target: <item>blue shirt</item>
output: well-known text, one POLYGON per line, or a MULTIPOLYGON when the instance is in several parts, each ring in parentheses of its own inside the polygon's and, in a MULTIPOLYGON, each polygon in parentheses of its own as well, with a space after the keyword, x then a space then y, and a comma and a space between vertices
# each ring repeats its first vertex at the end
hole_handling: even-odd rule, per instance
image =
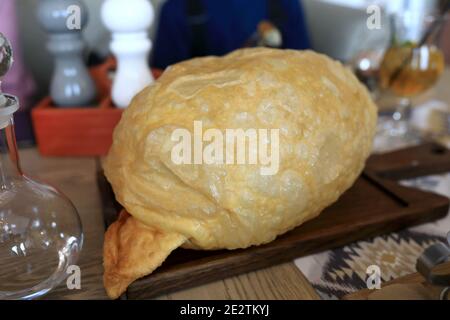
MULTIPOLYGON (((202 0, 203 8, 206 15, 206 21, 205 36, 206 40, 205 47, 207 55, 222 55, 244 46, 246 42, 256 31, 258 23, 269 18, 268 5, 267 0, 202 0)), ((163 69, 170 65, 186 59, 192 58, 192 34, 187 15, 187 6, 185 0, 169 0, 162 6, 153 52, 151 67, 163 69)), ((302 9, 299 0, 278 0, 284 16, 282 23, 278 25, 283 39, 283 48, 298 49, 309 48, 309 40, 302 9)))

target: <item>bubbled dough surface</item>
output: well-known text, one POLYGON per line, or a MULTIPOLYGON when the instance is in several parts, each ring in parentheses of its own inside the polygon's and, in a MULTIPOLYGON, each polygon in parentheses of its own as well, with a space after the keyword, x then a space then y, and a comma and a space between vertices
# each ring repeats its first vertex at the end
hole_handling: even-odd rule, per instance
POLYGON ((242 49, 221 58, 215 57, 198 58, 177 64, 168 69, 157 82, 137 95, 123 115, 114 133, 114 143, 104 164, 105 174, 112 185, 117 199, 133 217, 146 225, 168 232, 181 234, 186 240, 184 247, 204 249, 226 248, 231 249, 270 242, 277 236, 316 216, 350 187, 360 173, 370 152, 376 121, 376 108, 365 89, 352 74, 339 63, 315 52, 267 49, 242 49), (172 145, 171 135, 174 128, 185 128, 193 132, 193 121, 203 120, 203 129, 216 128, 224 130, 228 128, 280 129, 280 163, 278 175, 261 176, 258 165, 176 165, 170 159, 172 145))

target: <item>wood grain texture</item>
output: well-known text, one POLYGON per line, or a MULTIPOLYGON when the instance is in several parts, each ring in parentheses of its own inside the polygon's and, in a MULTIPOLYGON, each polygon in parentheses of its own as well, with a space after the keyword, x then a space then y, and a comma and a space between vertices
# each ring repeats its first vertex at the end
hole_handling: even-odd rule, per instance
MULTIPOLYGON (((382 287, 380 291, 393 285, 412 285, 410 290, 418 291, 416 295, 423 295, 422 290, 424 289, 430 292, 427 294, 436 296, 435 292, 443 289, 440 287, 436 287, 426 284, 425 278, 421 274, 417 273, 412 273, 414 274, 407 275, 382 284, 382 287), (415 286, 419 284, 422 286, 415 286)), ((345 296, 342 300, 366 300, 374 297, 370 297, 376 292, 373 290, 365 289, 345 296)), ((450 274, 450 262, 448 262, 443 264, 436 267, 434 272, 440 274, 450 274)), ((377 297, 383 297, 381 292, 377 292, 377 297)))
POLYGON ((95 175, 96 169, 96 160, 92 158, 44 158, 40 156, 35 148, 19 150, 23 170, 27 175, 55 186, 71 199, 78 211, 81 218, 85 239, 78 264, 81 269, 81 290, 68 290, 65 283, 63 283, 46 295, 43 299, 107 299, 106 293, 103 287, 102 278, 103 273, 102 256, 104 225, 101 213, 101 205, 100 196, 97 188, 95 175))
MULTIPOLYGON (((22 165, 24 172, 31 176, 54 185, 70 198, 76 207, 82 220, 85 237, 84 245, 79 262, 82 276, 81 284, 82 290, 68 290, 64 283, 59 286, 46 295, 42 299, 108 299, 104 290, 102 278, 103 274, 102 255, 104 224, 101 206, 101 197, 96 185, 96 173, 99 165, 97 159, 89 157, 85 158, 56 158, 42 157, 35 148, 20 150, 22 165)), ((281 265, 214 282, 207 285, 185 290, 167 295, 158 296, 158 299, 296 299, 318 299, 318 296, 300 271, 291 262, 281 265)))
POLYGON ((450 171, 450 150, 437 144, 430 143, 411 148, 409 148, 408 154, 401 150, 391 152, 387 154, 376 155, 372 155, 367 162, 366 168, 375 174, 381 177, 391 179, 400 179, 413 178, 429 174, 437 174, 450 171))
MULTIPOLYGON (((400 186, 395 181, 379 178, 380 174, 386 177, 393 175, 398 178, 402 178, 401 174, 409 177, 417 175, 415 172, 431 174, 445 170, 450 160, 450 152, 445 151, 434 153, 436 146, 425 145, 370 159, 365 172, 347 192, 334 204, 323 211, 320 216, 281 236, 269 244, 251 247, 243 250, 198 251, 182 249, 175 250, 160 267, 150 275, 136 281, 129 286, 126 295, 128 299, 145 299, 176 290, 182 287, 191 287, 281 263, 295 258, 348 244, 354 241, 398 230, 410 226, 439 218, 447 214, 449 203, 447 198, 430 193, 400 186), (393 169, 391 163, 399 163, 404 165, 393 169), (383 161, 383 157, 387 157, 389 161, 383 161), (415 166, 407 166, 413 162, 415 166)), ((103 195, 105 218, 107 224, 115 220, 118 211, 113 196, 102 174, 99 174, 99 185, 103 195)))
POLYGON ((105 97, 99 102, 99 106, 70 108, 56 108, 52 103, 50 98, 46 97, 33 109, 32 114, 33 123, 40 153, 47 156, 96 156, 105 155, 108 151, 112 143, 112 133, 115 127, 121 119, 122 109, 112 108, 110 97, 105 97))
POLYGON ((299 299, 306 300, 316 300, 320 298, 303 274, 297 269, 293 263, 285 263, 279 265, 220 280, 197 287, 180 291, 157 297, 157 299, 171 300, 190 299, 198 299, 202 300, 217 299, 237 300, 246 299, 257 300, 261 299, 280 300, 295 300, 299 299))

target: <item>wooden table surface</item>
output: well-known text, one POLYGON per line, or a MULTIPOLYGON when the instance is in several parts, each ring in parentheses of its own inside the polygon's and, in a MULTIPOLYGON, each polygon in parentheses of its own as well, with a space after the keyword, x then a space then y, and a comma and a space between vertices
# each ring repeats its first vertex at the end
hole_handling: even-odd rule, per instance
MULTIPOLYGON (((413 274, 407 275, 382 284, 382 290, 375 290, 377 291, 366 289, 347 295, 342 299, 346 300, 389 299, 389 293, 390 297, 397 299, 405 299, 405 296, 414 299, 430 299, 431 295, 433 300, 437 298, 444 287, 433 286, 428 284, 423 276, 417 272, 413 274), (393 284, 397 286, 393 297, 389 288, 392 288, 393 284), (404 290, 400 291, 398 285, 401 285, 408 289, 408 291, 404 290), (403 297, 398 295, 403 293, 403 297), (422 288, 427 288, 426 290, 422 290, 422 288), (385 292, 385 290, 389 290, 385 292)), ((445 275, 450 273, 450 262, 448 262, 440 265, 433 269, 433 273, 445 275)))
MULTIPOLYGON (((78 210, 82 220, 85 238, 83 250, 79 262, 81 270, 81 290, 68 290, 64 283, 49 293, 44 299, 107 299, 102 282, 102 250, 104 230, 100 197, 96 182, 96 169, 98 158, 69 158, 41 157, 35 148, 20 149, 22 168, 27 174, 52 184, 58 188, 70 198, 78 210)), ((180 291, 159 297, 159 299, 319 299, 319 297, 301 272, 300 272, 292 262, 240 275, 190 289, 181 289, 180 291)), ((433 96, 450 104, 450 70, 447 70, 436 87, 428 96, 433 96)))
MULTIPOLYGON (((21 161, 24 172, 31 176, 54 185, 71 199, 79 212, 82 221, 85 238, 82 253, 78 264, 81 270, 81 290, 68 290, 64 283, 45 296, 46 299, 107 299, 103 286, 102 279, 103 270, 102 263, 102 251, 104 227, 100 197, 96 182, 96 174, 97 158, 65 158, 41 157, 35 148, 20 150, 21 161)), ((222 280, 198 287, 184 290, 159 297, 159 299, 319 299, 317 295, 303 275, 292 262, 222 280)))

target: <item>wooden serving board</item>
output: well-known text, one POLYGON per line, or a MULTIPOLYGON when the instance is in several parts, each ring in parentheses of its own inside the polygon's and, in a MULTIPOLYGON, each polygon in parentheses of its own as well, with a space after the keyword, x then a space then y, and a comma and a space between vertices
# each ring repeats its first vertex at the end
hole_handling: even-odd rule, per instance
MULTIPOLYGON (((291 260, 295 258, 348 244, 357 240, 375 236, 443 217, 447 214, 450 199, 434 194, 400 186, 395 179, 407 178, 450 171, 450 151, 432 143, 420 146, 382 155, 374 155, 368 161, 365 171, 350 189, 335 203, 323 211, 320 216, 279 237, 269 244, 236 250, 204 251, 177 249, 168 258, 154 273, 135 282, 128 288, 126 299, 143 299, 221 279, 291 260)), ((101 170, 99 170, 98 180, 104 207, 105 222, 107 226, 115 220, 121 207, 114 201, 114 195, 101 170)))

